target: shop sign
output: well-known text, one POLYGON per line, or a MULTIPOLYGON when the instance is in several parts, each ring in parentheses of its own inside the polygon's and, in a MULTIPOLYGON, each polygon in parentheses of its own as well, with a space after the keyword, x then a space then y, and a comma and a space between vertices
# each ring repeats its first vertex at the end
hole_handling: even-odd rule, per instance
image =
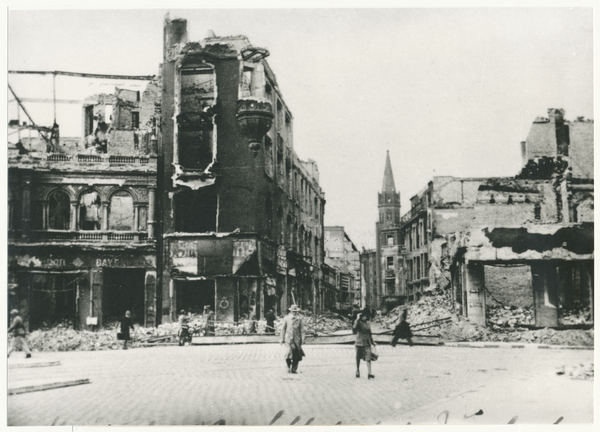
POLYGON ((233 274, 235 274, 239 269, 252 255, 256 250, 256 240, 235 240, 233 243, 233 274))
POLYGON ((173 268, 175 268, 183 273, 195 275, 198 273, 198 246, 196 241, 182 240, 170 242, 170 256, 173 268))
POLYGON ((280 246, 279 246, 277 254, 277 272, 281 274, 287 274, 287 251, 286 247, 284 245, 280 246))

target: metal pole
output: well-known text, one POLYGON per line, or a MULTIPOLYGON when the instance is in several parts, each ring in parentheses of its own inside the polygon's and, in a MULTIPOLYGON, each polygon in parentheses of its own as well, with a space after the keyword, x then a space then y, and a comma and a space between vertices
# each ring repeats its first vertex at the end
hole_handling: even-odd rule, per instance
POLYGON ((54 123, 56 123, 56 73, 54 73, 53 76, 53 98, 54 116, 54 123))

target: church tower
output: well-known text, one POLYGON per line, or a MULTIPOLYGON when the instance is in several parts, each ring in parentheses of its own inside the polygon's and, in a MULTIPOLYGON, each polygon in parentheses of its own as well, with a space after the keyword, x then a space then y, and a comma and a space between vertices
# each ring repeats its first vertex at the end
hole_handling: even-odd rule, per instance
POLYGON ((401 245, 403 240, 400 236, 400 193, 396 192, 389 152, 388 150, 386 157, 382 189, 378 196, 379 219, 376 226, 377 283, 373 296, 380 307, 390 308, 402 303, 401 290, 402 283, 401 278, 402 266, 401 245))
POLYGON ((387 153, 384 174, 382 192, 378 194, 379 222, 379 229, 388 229, 397 226, 400 221, 400 193, 396 192, 392 169, 388 149, 387 153))

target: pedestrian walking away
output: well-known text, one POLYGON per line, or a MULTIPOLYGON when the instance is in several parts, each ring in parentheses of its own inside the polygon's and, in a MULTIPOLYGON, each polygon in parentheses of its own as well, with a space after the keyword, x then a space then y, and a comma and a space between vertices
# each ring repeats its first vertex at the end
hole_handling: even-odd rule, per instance
POLYGON ((286 348, 285 353, 285 358, 288 369, 288 373, 297 373, 298 365, 302 358, 305 355, 302 346, 305 336, 303 321, 299 314, 300 308, 296 305, 292 305, 290 308, 290 313, 284 318, 281 333, 281 344, 285 344, 286 348))
POLYGON ((358 314, 356 319, 353 324, 353 329, 356 330, 355 350, 356 356, 356 378, 360 378, 360 361, 362 360, 367 363, 368 375, 368 379, 372 379, 376 377, 371 372, 372 351, 371 347, 376 345, 373 340, 369 321, 370 315, 368 310, 366 308, 358 314))
POLYGON ((11 325, 8 329, 9 335, 12 331, 12 340, 11 340, 7 358, 8 358, 13 351, 20 350, 24 351, 26 354, 26 358, 31 358, 31 352, 25 338, 26 333, 24 324, 22 318, 21 318, 17 309, 12 309, 10 315, 12 320, 11 325))
POLYGON ((396 346, 398 339, 405 339, 409 342, 409 346, 413 346, 412 337, 412 333, 409 324, 406 320, 407 320, 407 313, 409 312, 405 308, 400 315, 398 322, 393 332, 393 338, 391 342, 391 346, 394 347, 396 346))
POLYGON ((214 312, 213 312, 211 307, 207 306, 205 310, 206 320, 204 329, 205 333, 205 336, 215 336, 214 316, 214 312))
MULTIPOLYGON (((356 320, 357 317, 360 312, 359 306, 357 304, 353 304, 353 307, 351 313, 349 314, 350 322, 353 324, 356 320)), ((353 334, 356 334, 356 331, 353 327, 353 334)))
POLYGON ((123 341, 123 348, 124 350, 128 349, 127 343, 131 338, 129 329, 134 330, 133 324, 131 319, 131 315, 130 311, 125 311, 125 317, 121 319, 120 326, 120 331, 121 337, 123 341))
POLYGON ((266 323, 266 333, 274 333, 275 331, 274 325, 275 317, 274 309, 272 306, 265 315, 266 323))

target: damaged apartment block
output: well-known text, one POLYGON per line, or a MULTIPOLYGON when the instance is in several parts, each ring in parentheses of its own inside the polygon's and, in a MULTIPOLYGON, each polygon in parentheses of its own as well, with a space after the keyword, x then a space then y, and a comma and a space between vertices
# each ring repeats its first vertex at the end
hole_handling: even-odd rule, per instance
MULTIPOLYGON (((572 122, 564 119, 564 110, 550 109, 548 118, 538 118, 534 121, 526 141, 521 144, 523 167, 518 176, 506 178, 470 178, 436 177, 420 192, 411 199, 411 209, 396 222, 394 192, 393 182, 384 179, 383 197, 392 197, 392 201, 380 202, 380 221, 378 225, 377 273, 368 280, 370 296, 378 299, 387 309, 417 298, 425 292, 440 289, 449 290, 458 311, 466 315, 475 323, 486 325, 486 306, 499 302, 508 308, 533 308, 533 322, 527 323, 539 327, 557 327, 569 324, 573 315, 579 316, 578 322, 591 324, 593 320, 593 121, 579 118, 572 122)), ((386 179, 391 175, 386 163, 386 179)))
POLYGON ((161 252, 161 314, 163 322, 175 320, 180 309, 202 312, 210 305, 219 321, 238 321, 243 315, 260 317, 272 306, 280 315, 293 303, 310 310, 322 309, 324 303, 319 276, 323 259, 323 225, 324 195, 319 185, 318 170, 315 161, 301 161, 294 152, 292 116, 282 97, 275 77, 266 60, 269 51, 251 45, 245 36, 217 37, 212 32, 201 42, 188 42, 186 20, 166 18, 164 30, 164 60, 162 66, 162 109, 159 160, 160 219, 163 232, 158 244, 161 252))

